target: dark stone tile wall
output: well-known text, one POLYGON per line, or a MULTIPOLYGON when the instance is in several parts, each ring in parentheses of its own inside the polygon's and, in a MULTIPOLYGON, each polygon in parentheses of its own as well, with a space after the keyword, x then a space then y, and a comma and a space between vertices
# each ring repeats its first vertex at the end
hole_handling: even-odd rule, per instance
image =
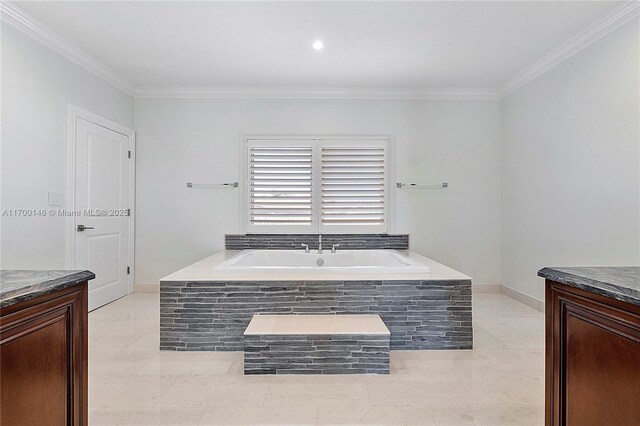
POLYGON ((391 333, 391 349, 472 349, 472 329, 471 280, 452 281, 329 281, 185 282, 174 282, 162 281, 160 285, 160 350, 206 351, 243 351, 243 333, 254 314, 379 314, 391 333))
POLYGON ((389 374, 389 336, 373 335, 249 335, 244 337, 244 374, 389 374))
MULTIPOLYGON (((318 234, 252 234, 240 235, 226 234, 225 239, 225 249, 230 250, 259 249, 302 249, 301 243, 307 244, 314 250, 318 248, 318 234)), ((409 235, 405 234, 400 235, 378 234, 322 234, 322 241, 323 249, 331 249, 332 244, 340 244, 339 250, 357 249, 386 249, 407 250, 409 246, 409 235)))

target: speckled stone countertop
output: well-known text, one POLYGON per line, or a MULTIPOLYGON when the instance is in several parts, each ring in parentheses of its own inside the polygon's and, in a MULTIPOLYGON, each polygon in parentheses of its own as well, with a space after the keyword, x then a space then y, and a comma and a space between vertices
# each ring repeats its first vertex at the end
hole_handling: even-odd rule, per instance
POLYGON ((541 269, 538 273, 538 276, 567 285, 640 306, 640 267, 550 267, 541 269))
POLYGON ((95 278, 95 274, 89 271, 73 270, 2 270, 0 273, 0 307, 4 307, 69 287, 84 281, 90 280, 95 278))

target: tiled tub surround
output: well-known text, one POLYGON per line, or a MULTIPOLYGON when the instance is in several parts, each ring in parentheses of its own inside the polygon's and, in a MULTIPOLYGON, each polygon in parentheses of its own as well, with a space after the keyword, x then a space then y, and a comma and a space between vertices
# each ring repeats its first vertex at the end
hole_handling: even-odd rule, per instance
POLYGON ((391 333, 391 349, 472 349, 471 278, 415 253, 407 253, 428 265, 431 270, 429 274, 417 274, 401 281, 396 277, 377 274, 361 274, 348 281, 330 278, 315 281, 304 275, 280 277, 275 272, 266 280, 257 280, 236 275, 232 277, 216 272, 215 265, 236 253, 223 252, 199 262, 162 279, 160 287, 160 348, 164 350, 207 351, 241 351, 243 347, 243 332, 254 314, 379 314, 391 333))
POLYGON ((244 373, 249 375, 254 374, 389 374, 389 336, 343 335, 252 335, 244 338, 244 373), (323 356, 317 356, 320 352, 323 356))
MULTIPOLYGON (((226 234, 225 239, 225 249, 230 250, 261 249, 300 249, 302 244, 308 244, 311 249, 318 249, 318 234, 236 234, 226 234)), ((330 249, 333 244, 340 244, 340 250, 361 249, 385 249, 408 250, 409 246, 409 234, 396 235, 384 234, 322 234, 322 240, 323 248, 330 249)))
POLYGON ((244 333, 244 374, 389 374, 389 352, 390 346, 389 331, 377 315, 284 315, 255 315, 244 333))

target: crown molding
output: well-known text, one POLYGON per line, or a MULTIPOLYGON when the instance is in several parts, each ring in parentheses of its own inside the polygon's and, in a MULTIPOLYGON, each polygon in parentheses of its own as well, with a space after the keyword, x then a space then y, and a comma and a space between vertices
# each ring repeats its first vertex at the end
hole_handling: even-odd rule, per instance
POLYGON ((265 87, 245 86, 238 87, 220 86, 188 87, 138 87, 66 40, 61 36, 42 24, 10 2, 0 1, 0 13, 1 19, 46 46, 128 94, 137 98, 175 99, 290 99, 399 100, 499 100, 499 93, 491 88, 448 88, 434 89, 412 88, 399 89, 385 88, 332 88, 310 87, 285 87, 269 86, 265 87))
POLYGON ((183 99, 322 99, 345 100, 496 100, 500 98, 498 92, 492 89, 466 88, 434 89, 434 90, 415 88, 400 89, 368 88, 327 88, 305 87, 226 87, 210 86, 208 87, 138 87, 135 94, 135 98, 146 99, 162 99, 166 98, 183 99))
POLYGON ((540 76, 559 64, 597 41, 615 30, 639 15, 640 9, 640 2, 636 0, 628 2, 597 20, 543 57, 525 70, 509 80, 499 89, 499 97, 501 98, 540 76))
POLYGON ((136 86, 132 83, 40 23, 11 3, 0 0, 0 16, 2 21, 9 24, 124 92, 136 98, 147 99, 315 99, 356 100, 498 100, 545 73, 554 67, 636 17, 640 15, 640 1, 635 0, 627 2, 596 21, 562 44, 519 74, 509 80, 497 90, 492 88, 446 88, 436 89, 414 88, 395 89, 391 88, 342 88, 254 86, 231 87, 227 86, 175 87, 136 86))
POLYGON ((78 65, 131 96, 135 95, 135 86, 130 82, 115 72, 80 49, 74 46, 58 34, 54 32, 37 21, 20 9, 11 3, 3 1, 0 4, 0 12, 1 20, 21 31, 78 65))

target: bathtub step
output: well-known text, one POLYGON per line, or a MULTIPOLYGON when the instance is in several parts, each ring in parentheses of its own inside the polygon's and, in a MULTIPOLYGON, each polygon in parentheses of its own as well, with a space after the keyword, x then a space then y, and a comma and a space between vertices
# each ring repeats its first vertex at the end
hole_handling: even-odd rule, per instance
POLYGON ((390 333, 379 315, 254 315, 244 333, 244 374, 389 374, 389 365, 390 333))

